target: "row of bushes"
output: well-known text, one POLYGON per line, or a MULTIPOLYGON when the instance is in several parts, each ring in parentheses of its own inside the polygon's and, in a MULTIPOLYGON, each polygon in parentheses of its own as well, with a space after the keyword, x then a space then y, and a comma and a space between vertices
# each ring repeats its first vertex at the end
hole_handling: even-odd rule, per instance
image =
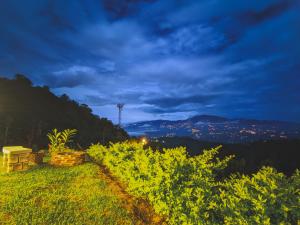
POLYGON ((146 148, 142 144, 125 142, 111 145, 107 147, 97 144, 90 147, 87 153, 97 162, 105 166, 116 176, 128 186, 128 191, 137 197, 148 198, 157 213, 165 216, 170 224, 295 224, 300 222, 300 174, 297 170, 293 176, 287 178, 284 174, 276 172, 273 168, 265 167, 251 177, 237 174, 224 179, 220 179, 223 170, 232 157, 232 155, 221 160, 217 158, 219 148, 209 150, 200 155, 193 157, 188 156, 185 148, 181 147, 172 149, 165 149, 161 152, 146 148))

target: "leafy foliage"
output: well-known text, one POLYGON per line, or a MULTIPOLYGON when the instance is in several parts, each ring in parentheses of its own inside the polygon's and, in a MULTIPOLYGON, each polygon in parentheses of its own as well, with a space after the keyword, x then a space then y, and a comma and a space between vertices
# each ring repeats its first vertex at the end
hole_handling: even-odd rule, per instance
POLYGON ((49 147, 49 151, 51 154, 54 153, 62 152, 66 151, 67 147, 67 144, 73 141, 72 137, 73 138, 76 135, 77 131, 76 129, 66 129, 61 132, 60 133, 57 129, 53 129, 52 133, 48 133, 47 136, 50 142, 49 147))
POLYGON ((233 156, 229 156, 222 159, 217 158, 220 147, 215 148, 193 157, 189 157, 185 148, 181 147, 159 151, 155 151, 150 148, 144 148, 142 143, 132 143, 126 142, 113 144, 107 147, 98 144, 90 146, 88 153, 93 159, 109 168, 112 173, 128 185, 128 191, 136 196, 148 199, 152 204, 156 212, 166 216, 170 224, 270 224, 296 224, 300 217, 300 193, 299 188, 300 180, 299 171, 289 178, 269 167, 262 168, 259 172, 250 176, 233 175, 225 180, 217 179, 233 156))
POLYGON ((300 188, 299 184, 300 180, 299 171, 297 171, 292 177, 288 178, 282 173, 277 173, 272 167, 263 167, 260 171, 251 177, 247 176, 235 177, 237 176, 232 176, 220 186, 219 195, 214 200, 218 206, 216 209, 216 214, 226 212, 224 219, 224 224, 297 224, 297 219, 300 223, 300 188))

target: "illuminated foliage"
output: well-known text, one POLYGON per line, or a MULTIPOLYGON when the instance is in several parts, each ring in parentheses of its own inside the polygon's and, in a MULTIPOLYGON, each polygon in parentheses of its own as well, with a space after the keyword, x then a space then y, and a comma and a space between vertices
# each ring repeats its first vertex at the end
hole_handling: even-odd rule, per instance
POLYGON ((76 129, 66 129, 61 132, 60 133, 57 129, 53 129, 52 133, 48 133, 47 136, 50 142, 49 147, 49 151, 51 154, 54 153, 63 152, 67 150, 67 144, 73 141, 72 138, 76 135, 77 131, 76 129))
POLYGON ((87 152, 93 159, 109 168, 112 173, 128 185, 128 191, 136 196, 148 199, 152 204, 156 212, 166 216, 170 224, 267 224, 296 224, 300 217, 300 195, 299 188, 300 180, 299 171, 289 178, 269 167, 263 168, 251 177, 247 176, 232 175, 229 179, 219 180, 218 176, 233 156, 229 156, 221 160, 216 157, 220 147, 203 152, 203 154, 193 157, 188 156, 185 148, 164 149, 160 152, 148 148, 144 149, 143 143, 124 143, 112 144, 108 148, 101 145, 92 145, 87 152))

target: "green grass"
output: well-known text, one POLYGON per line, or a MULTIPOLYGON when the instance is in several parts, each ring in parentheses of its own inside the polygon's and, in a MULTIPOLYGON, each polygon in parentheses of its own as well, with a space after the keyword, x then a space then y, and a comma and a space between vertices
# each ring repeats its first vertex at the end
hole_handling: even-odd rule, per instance
MULTIPOLYGON (((3 159, 3 153, 2 152, 0 152, 0 176, 4 172, 4 168, 2 166, 3 161, 2 160, 3 159)), ((2 187, 0 186, 0 188, 2 187)), ((0 184, 0 185, 2 185, 0 184)))
MULTIPOLYGON (((8 174, 0 173, 0 224, 15 224, 19 225, 26 224, 60 225, 69 224, 75 225, 104 224, 134 224, 132 217, 122 206, 120 201, 110 190, 105 182, 98 177, 98 167, 90 162, 83 165, 70 168, 55 168, 48 166, 43 166, 24 172, 15 172, 8 174)), ((1 162, 1 154, 0 156, 0 164, 1 162)))

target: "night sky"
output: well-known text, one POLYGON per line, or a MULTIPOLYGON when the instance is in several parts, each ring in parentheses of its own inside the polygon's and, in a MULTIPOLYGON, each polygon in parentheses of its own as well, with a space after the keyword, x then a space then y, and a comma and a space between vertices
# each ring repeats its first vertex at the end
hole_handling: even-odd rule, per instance
POLYGON ((300 1, 278 0, 236 0, 161 0, 157 1, 119 0, 25 0, 0 0, 0 76, 12 77, 17 73, 24 74, 32 80, 35 85, 48 85, 55 94, 60 95, 65 93, 78 102, 87 104, 92 108, 93 112, 116 122, 118 114, 115 104, 119 102, 125 103, 124 122, 158 119, 182 119, 198 114, 209 114, 236 118, 275 119, 300 122, 300 1))

